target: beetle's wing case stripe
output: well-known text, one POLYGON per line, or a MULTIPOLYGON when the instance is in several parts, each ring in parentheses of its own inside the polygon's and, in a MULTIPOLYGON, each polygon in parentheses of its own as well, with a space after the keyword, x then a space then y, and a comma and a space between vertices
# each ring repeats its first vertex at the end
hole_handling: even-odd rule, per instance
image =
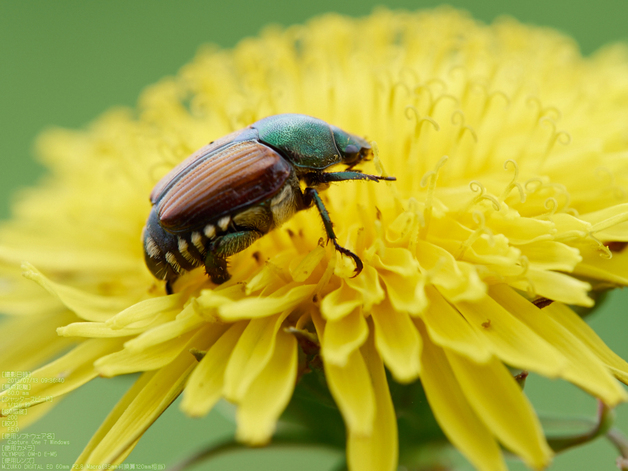
POLYGON ((167 187, 161 194, 156 206, 160 224, 170 232, 181 233, 202 229, 207 223, 215 221, 267 199, 280 190, 291 174, 292 168, 282 156, 272 149, 256 141, 232 142, 217 152, 199 159, 185 172, 179 172, 176 176, 166 176, 169 181, 167 187))
POLYGON ((196 165, 198 161, 209 157, 220 150, 223 147, 235 141, 244 139, 245 140, 255 136, 249 128, 236 131, 214 141, 195 152, 174 168, 161 180, 157 184, 153 189, 150 196, 150 201, 154 204, 161 198, 163 194, 173 182, 181 178, 187 173, 196 165))

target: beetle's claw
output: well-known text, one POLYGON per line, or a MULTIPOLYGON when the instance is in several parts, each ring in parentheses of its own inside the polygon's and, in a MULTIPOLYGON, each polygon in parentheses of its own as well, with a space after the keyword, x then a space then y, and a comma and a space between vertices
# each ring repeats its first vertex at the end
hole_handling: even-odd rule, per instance
POLYGON ((354 275, 350 278, 354 278, 356 277, 360 274, 363 269, 363 264, 360 258, 356 255, 352 253, 350 255, 353 259, 356 265, 356 267, 354 271, 354 275))
POLYGON ((174 293, 172 283, 170 280, 166 280, 165 285, 165 291, 167 295, 170 295, 174 293))
POLYGON ((363 269, 363 263, 359 257, 355 254, 349 250, 339 245, 335 239, 332 239, 336 250, 343 254, 352 258, 356 266, 354 274, 351 278, 355 278, 360 274, 363 269))

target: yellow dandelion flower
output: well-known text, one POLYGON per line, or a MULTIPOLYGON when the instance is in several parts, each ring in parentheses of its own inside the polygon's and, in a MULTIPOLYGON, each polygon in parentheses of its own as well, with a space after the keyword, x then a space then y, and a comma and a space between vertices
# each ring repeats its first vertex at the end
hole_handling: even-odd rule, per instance
POLYGON ((628 284, 628 156, 628 51, 624 46, 607 49, 584 60, 571 40, 553 31, 529 27, 507 19, 487 27, 452 9, 415 13, 380 11, 359 20, 329 14, 297 27, 266 30, 259 38, 243 40, 233 51, 205 49, 176 76, 145 90, 136 113, 113 109, 83 131, 54 131, 41 138, 39 150, 52 175, 18 201, 12 219, 0 228, 0 308, 12 317, 2 325, 11 336, 0 354, 2 371, 33 371, 1 393, 4 416, 31 406, 34 413, 18 417, 22 426, 47 410, 49 401, 94 379, 141 371, 139 379, 115 407, 79 457, 76 464, 120 464, 148 428, 181 392, 183 411, 192 416, 205 416, 222 397, 236 406, 237 440, 252 445, 268 444, 285 409, 312 427, 324 400, 303 408, 290 401, 296 388, 329 392, 347 427, 328 427, 326 440, 345 439, 349 470, 396 470, 402 416, 393 404, 396 383, 420 386, 444 435, 479 470, 506 470, 502 449, 510 450, 534 470, 547 466, 553 456, 535 412, 508 367, 570 381, 611 408, 628 398, 618 380, 628 383, 628 364, 609 350, 571 307, 593 307, 598 292, 628 284), (353 278, 354 262, 319 240, 325 235, 316 210, 303 211, 230 259, 231 280, 214 286, 201 268, 182 275, 169 296, 145 266, 141 234, 151 207, 148 196, 161 177, 199 147, 263 118, 280 113, 301 113, 317 117, 372 141, 375 160, 360 167, 369 173, 396 176, 397 182, 335 184, 322 194, 340 243, 363 260, 364 270, 353 278), (11 394, 28 381, 30 395, 11 394))

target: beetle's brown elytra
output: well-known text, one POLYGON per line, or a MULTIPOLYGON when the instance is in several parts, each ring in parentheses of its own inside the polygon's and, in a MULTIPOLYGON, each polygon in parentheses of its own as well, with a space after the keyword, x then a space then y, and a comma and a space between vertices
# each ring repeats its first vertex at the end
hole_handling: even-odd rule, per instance
POLYGON ((246 128, 219 139, 200 149, 166 175, 155 187, 150 196, 152 207, 143 234, 145 258, 148 267, 155 277, 166 281, 166 290, 172 293, 172 283, 183 273, 203 265, 214 283, 223 283, 230 278, 226 262, 227 257, 244 250, 260 237, 287 221, 298 211, 316 206, 322 218, 328 238, 341 253, 352 258, 356 265, 356 277, 363 267, 360 258, 337 243, 330 218, 317 191, 325 188, 332 182, 351 180, 395 180, 395 178, 364 174, 351 169, 371 154, 370 145, 363 139, 313 117, 295 114, 283 114, 262 119, 246 128), (340 172, 324 172, 334 164, 346 164, 347 170, 340 172), (300 182, 305 182, 306 188, 302 192, 300 182))
MULTIPOLYGON (((232 144, 211 155, 211 158, 197 160, 189 165, 185 173, 179 174, 169 182, 161 192, 151 195, 151 201, 156 205, 161 225, 174 232, 179 232, 197 224, 199 218, 209 221, 213 220, 222 231, 226 230, 230 216, 242 207, 256 203, 281 189, 284 183, 290 175, 290 166, 277 152, 254 141, 247 141, 232 144), (229 184, 229 189, 225 188, 225 183, 229 184)), ((214 146, 206 146, 208 152, 214 146)))

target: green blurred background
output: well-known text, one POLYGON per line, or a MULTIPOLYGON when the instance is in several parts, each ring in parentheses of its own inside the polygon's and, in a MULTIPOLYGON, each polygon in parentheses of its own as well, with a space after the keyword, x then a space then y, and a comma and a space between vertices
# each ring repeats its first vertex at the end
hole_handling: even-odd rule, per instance
MULTIPOLYGON (((175 72, 193 57, 199 45, 211 42, 230 49, 243 37, 256 35, 265 25, 301 23, 318 14, 333 11, 354 16, 366 15, 377 5, 414 10, 440 5, 437 1, 318 0, 314 2, 233 0, 229 1, 168 1, 156 0, 62 1, 0 0, 0 218, 10 217, 11 194, 21 187, 34 184, 46 172, 33 158, 33 142, 38 133, 49 126, 80 128, 111 106, 122 105, 133 106, 144 87, 175 72)), ((523 2, 457 0, 448 4, 469 10, 479 20, 490 22, 497 16, 509 14, 524 22, 555 27, 572 36, 578 41, 584 54, 589 54, 605 43, 628 39, 628 3, 624 0, 603 0, 588 2, 530 0, 523 2)), ((70 465, 111 408, 132 382, 132 376, 110 380, 97 379, 62 401, 54 411, 30 429, 34 432, 55 432, 58 440, 67 440, 71 445, 55 447, 58 457, 41 458, 40 464, 70 465)), ((214 410, 206 419, 189 419, 180 414, 175 403, 146 434, 126 462, 146 465, 173 463, 206 444, 230 436, 234 429, 226 415, 214 410)), ((340 455, 325 451, 289 451, 251 450, 241 457, 225 456, 211 465, 198 466, 194 469, 231 470, 294 470, 329 471, 336 467, 340 455)), ((533 376, 528 379, 525 389, 539 412, 594 416, 596 402, 570 385, 533 376)), ((591 324, 609 346, 623 357, 628 359, 628 292, 612 294, 610 301, 591 318, 591 324)), ((606 442, 599 440, 594 443, 558 456, 550 470, 615 470, 616 451, 606 442)), ((628 405, 618 408, 617 425, 628 432, 628 405)), ((524 470, 520 464, 513 462, 510 469, 524 470)))

